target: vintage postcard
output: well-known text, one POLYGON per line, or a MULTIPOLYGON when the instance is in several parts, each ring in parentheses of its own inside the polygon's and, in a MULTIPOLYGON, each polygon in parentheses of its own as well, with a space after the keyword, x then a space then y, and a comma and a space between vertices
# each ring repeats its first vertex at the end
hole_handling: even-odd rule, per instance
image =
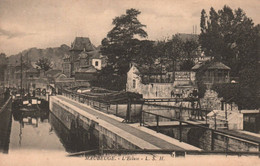
POLYGON ((111 0, 0 0, 0 165, 154 165, 260 165, 260 84, 259 80, 260 50, 260 0, 240 0, 111 0))

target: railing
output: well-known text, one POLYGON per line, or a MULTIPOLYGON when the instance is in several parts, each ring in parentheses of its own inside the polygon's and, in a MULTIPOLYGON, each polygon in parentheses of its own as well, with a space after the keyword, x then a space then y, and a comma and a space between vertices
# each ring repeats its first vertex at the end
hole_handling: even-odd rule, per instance
POLYGON ((131 106, 133 104, 143 104, 143 101, 132 98, 127 95, 125 95, 121 92, 113 93, 107 93, 97 94, 93 93, 89 94, 82 94, 78 93, 65 89, 63 89, 62 94, 63 95, 76 101, 86 104, 91 107, 103 112, 113 114, 117 116, 125 119, 125 122, 136 122, 135 119, 139 120, 138 119, 133 117, 138 115, 132 115, 131 106), (124 115, 119 113, 118 104, 122 104, 128 107, 125 108, 127 108, 124 115), (111 109, 111 105, 115 105, 115 110, 111 109))
POLYGON ((145 119, 145 114, 151 115, 154 116, 154 119, 156 123, 156 131, 159 132, 160 132, 160 118, 162 118, 167 119, 171 121, 175 121, 179 122, 178 129, 179 127, 179 141, 181 142, 183 141, 182 136, 183 126, 184 124, 200 128, 201 129, 206 130, 211 132, 211 150, 214 150, 214 135, 222 135, 227 137, 231 137, 232 139, 239 140, 242 142, 253 144, 257 146, 258 146, 258 150, 260 153, 260 138, 258 141, 248 138, 231 133, 223 131, 210 128, 202 125, 189 122, 179 119, 175 118, 171 118, 153 113, 144 111, 142 111, 140 117, 140 126, 149 126, 148 121, 146 124, 145 119))
MULTIPOLYGON (((179 137, 177 138, 181 143, 183 140, 183 128, 186 124, 187 125, 193 126, 210 132, 211 137, 210 135, 211 140, 210 142, 211 150, 214 150, 214 139, 215 135, 220 135, 247 143, 252 144, 258 146, 259 152, 260 150, 260 140, 258 141, 248 138, 243 137, 235 134, 223 131, 210 128, 206 127, 202 125, 176 118, 172 118, 157 114, 154 113, 141 110, 140 114, 139 115, 139 120, 140 126, 149 126, 149 122, 146 122, 146 118, 145 115, 153 116, 154 118, 153 122, 157 122, 156 123, 155 127, 157 132, 160 132, 160 127, 161 119, 166 119, 169 121, 176 121, 179 123, 177 127, 179 128, 179 137)), ((79 102, 84 103, 100 111, 106 112, 107 113, 111 113, 110 105, 113 104, 119 104, 116 102, 122 103, 122 100, 118 99, 119 100, 110 100, 109 102, 101 98, 100 95, 96 95, 92 94, 93 95, 80 94, 72 91, 64 90, 62 94, 67 97, 79 102)), ((124 117, 126 122, 132 122, 131 109, 128 107, 131 107, 129 103, 130 102, 128 99, 127 107, 126 113, 124 117)), ((118 105, 117 106, 114 115, 119 116, 118 113, 118 105)))
MULTIPOLYGON (((229 155, 233 156, 236 155, 240 157, 241 156, 259 156, 260 158, 260 152, 244 152, 236 151, 238 152, 232 151, 224 151, 226 152, 220 151, 211 151, 187 150, 183 150, 163 149, 103 149, 102 152, 98 149, 94 149, 94 150, 83 151, 70 154, 66 155, 69 157, 78 156, 84 156, 88 157, 89 156, 94 157, 92 156, 98 157, 98 155, 101 155, 106 154, 106 155, 110 154, 115 155, 113 154, 118 154, 122 155, 122 154, 126 155, 139 154, 154 154, 167 155, 171 155, 171 157, 184 157, 187 155, 224 155, 228 156, 229 155)), ((161 156, 157 159, 161 160, 164 160, 164 157, 161 156)))
POLYGON ((180 115, 182 115, 182 112, 187 111, 188 111, 189 117, 189 119, 204 120, 207 122, 207 114, 211 112, 211 110, 199 108, 195 108, 195 102, 200 105, 199 103, 199 99, 198 98, 194 98, 190 97, 191 98, 167 98, 149 99, 144 99, 145 105, 150 105, 156 107, 163 107, 168 109, 172 109, 174 110, 179 109, 180 115), (183 107, 182 104, 180 106, 166 105, 156 104, 159 102, 176 102, 174 103, 183 102, 189 102, 193 103, 192 106, 193 107, 183 107))

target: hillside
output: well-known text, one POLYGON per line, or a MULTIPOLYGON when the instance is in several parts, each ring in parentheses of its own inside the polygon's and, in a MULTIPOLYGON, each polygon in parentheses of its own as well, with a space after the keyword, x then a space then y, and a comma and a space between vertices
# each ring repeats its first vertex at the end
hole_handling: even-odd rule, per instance
POLYGON ((64 44, 59 47, 47 48, 46 49, 32 48, 25 50, 20 53, 15 55, 10 55, 12 56, 8 57, 9 61, 9 64, 15 65, 20 63, 20 57, 21 53, 23 57, 23 61, 28 62, 35 62, 39 59, 43 57, 48 58, 53 64, 53 68, 56 69, 62 69, 62 59, 65 54, 69 54, 69 51, 70 47, 64 44))

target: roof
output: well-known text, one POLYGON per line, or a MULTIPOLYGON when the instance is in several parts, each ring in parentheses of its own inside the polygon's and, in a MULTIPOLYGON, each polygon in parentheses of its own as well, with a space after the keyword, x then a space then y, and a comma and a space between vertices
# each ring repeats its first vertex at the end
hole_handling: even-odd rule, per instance
POLYGON ((53 70, 48 70, 45 74, 47 75, 45 76, 51 77, 55 77, 56 76, 60 73, 62 73, 62 71, 57 69, 51 69, 53 70))
POLYGON ((194 67, 193 65, 192 70, 197 70, 201 68, 202 66, 206 67, 203 69, 210 70, 218 69, 225 70, 230 70, 230 67, 227 66, 221 62, 210 62, 209 64, 205 64, 205 61, 204 63, 200 62, 201 63, 197 63, 194 67))
POLYGON ((85 73, 96 73, 97 71, 97 70, 94 66, 90 66, 88 67, 81 67, 78 71, 78 72, 85 73))
POLYGON ((196 42, 199 38, 199 35, 195 34, 189 34, 181 33, 177 33, 176 36, 177 36, 183 41, 192 40, 196 40, 196 42))
POLYGON ((140 65, 135 64, 132 66, 135 66, 142 75, 148 75, 146 74, 155 75, 163 75, 167 73, 168 72, 161 72, 161 67, 157 66, 152 68, 147 67, 149 66, 144 65, 140 66, 140 65))
POLYGON ((95 50, 95 49, 90 40, 88 37, 76 37, 74 41, 71 45, 71 50, 86 51, 91 51, 95 50))
POLYGON ((230 67, 227 66, 221 62, 214 62, 210 64, 207 68, 208 69, 217 69, 230 70, 230 67))
POLYGON ((198 64, 194 64, 196 65, 192 67, 192 70, 196 70, 200 68, 203 64, 201 63, 196 63, 198 64))
POLYGON ((91 56, 92 59, 98 59, 102 58, 102 55, 101 55, 99 50, 94 50, 86 53, 91 56))

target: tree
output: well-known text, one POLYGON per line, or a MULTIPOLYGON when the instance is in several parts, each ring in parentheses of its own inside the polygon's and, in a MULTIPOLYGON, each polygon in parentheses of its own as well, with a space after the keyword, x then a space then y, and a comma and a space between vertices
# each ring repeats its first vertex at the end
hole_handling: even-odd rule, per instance
POLYGON ((149 68, 152 68, 154 66, 155 60, 157 57, 156 50, 157 52, 157 50, 155 46, 155 42, 154 41, 146 40, 142 40, 144 41, 140 41, 137 56, 135 56, 134 62, 141 66, 144 65, 149 66, 149 68))
POLYGON ((170 67, 172 71, 177 70, 176 66, 176 62, 179 62, 183 66, 185 70, 190 70, 193 65, 194 65, 194 61, 198 56, 198 52, 199 44, 197 40, 193 39, 182 40, 179 36, 180 35, 174 35, 172 39, 165 41, 159 41, 157 45, 157 49, 158 57, 162 57, 168 61, 170 60, 171 64, 168 63, 169 69, 170 67), (185 67, 184 66, 185 64, 189 66, 185 67))
POLYGON ((225 5, 222 9, 216 12, 214 8, 211 8, 209 14, 209 18, 206 14, 204 8, 201 13, 201 33, 199 37, 199 41, 201 45, 202 49, 205 53, 205 55, 210 56, 217 60, 223 61, 227 65, 231 67, 231 76, 239 76, 239 73, 243 68, 257 59, 254 50, 258 32, 255 29, 252 19, 248 18, 241 8, 239 8, 233 12, 231 8, 225 5))
POLYGON ((243 10, 239 8, 233 11, 230 7, 226 6, 217 12, 211 7, 209 14, 209 18, 206 14, 205 10, 202 10, 201 15, 201 33, 199 37, 199 41, 203 50, 205 54, 212 57, 216 60, 221 61, 230 67, 231 67, 231 77, 239 77, 239 88, 238 97, 237 97, 239 105, 243 105, 249 108, 255 108, 259 107, 258 100, 259 102, 259 95, 257 95, 259 88, 259 75, 257 70, 258 68, 259 44, 258 43, 260 40, 260 30, 259 25, 255 26, 252 19, 248 18, 243 10))
MULTIPOLYGON (((115 76, 117 75, 124 78, 122 85, 121 84, 122 90, 125 86, 126 82, 126 75, 129 69, 129 64, 137 59, 140 52, 140 47, 141 42, 137 37, 143 38, 147 37, 147 34, 143 28, 147 26, 141 24, 137 17, 141 12, 135 9, 128 9, 125 14, 122 15, 115 18, 112 23, 114 26, 111 31, 108 32, 107 37, 102 40, 102 44, 101 53, 108 57, 108 67, 112 70, 113 74, 111 75, 115 76)), ((114 77, 110 78, 112 84, 114 77)), ((106 75, 102 76, 106 78, 106 75)))
POLYGON ((5 53, 0 53, 0 65, 6 65, 7 63, 7 57, 5 53))
POLYGON ((44 72, 47 71, 52 68, 52 65, 49 59, 45 58, 41 58, 36 62, 37 68, 38 66, 40 70, 41 68, 44 72))

